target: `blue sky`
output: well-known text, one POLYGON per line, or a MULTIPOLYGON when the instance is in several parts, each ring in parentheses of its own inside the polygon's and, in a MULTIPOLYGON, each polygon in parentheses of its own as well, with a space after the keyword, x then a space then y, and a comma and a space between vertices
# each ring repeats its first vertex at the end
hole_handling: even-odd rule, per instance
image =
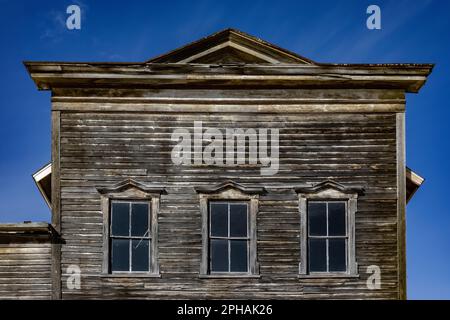
POLYGON ((244 1, 108 1, 104 0, 38 1, 0 0, 0 38, 3 44, 0 53, 1 76, 0 81, 0 134, 2 138, 0 164, 0 172, 3 181, 0 187, 0 222, 31 220, 49 222, 50 214, 30 175, 50 160, 50 92, 38 92, 22 64, 23 60, 91 61, 142 61, 227 27, 236 28, 320 62, 376 63, 395 62, 437 63, 428 82, 418 95, 410 94, 407 98, 407 161, 409 166, 427 179, 408 206, 407 229, 408 296, 412 299, 450 299, 450 217, 447 189, 449 174, 444 169, 449 157, 450 127, 448 123, 450 112, 448 104, 450 58, 450 1, 426 0, 366 1, 362 0, 332 1, 319 0, 311 1, 244 1), (368 30, 366 26, 366 8, 371 4, 380 5, 382 14, 382 30, 368 30), (81 30, 66 30, 66 8, 71 4, 79 4, 82 11, 81 30))

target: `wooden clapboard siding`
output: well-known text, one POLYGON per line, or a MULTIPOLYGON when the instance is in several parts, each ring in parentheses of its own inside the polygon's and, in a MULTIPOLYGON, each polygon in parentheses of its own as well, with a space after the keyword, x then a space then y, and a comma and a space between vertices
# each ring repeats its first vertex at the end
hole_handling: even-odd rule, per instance
POLYGON ((61 235, 65 242, 61 247, 62 284, 67 279, 66 268, 73 264, 79 265, 82 272, 81 290, 70 290, 62 286, 62 299, 85 298, 283 298, 290 299, 313 298, 399 298, 397 246, 397 197, 396 112, 404 110, 404 93, 397 90, 267 90, 130 90, 62 89, 54 91, 53 110, 60 111, 60 167, 61 235), (344 184, 365 186, 365 195, 359 198, 356 219, 356 251, 360 277, 344 279, 298 279, 300 225, 297 195, 292 188, 299 184, 320 182, 326 179, 332 179, 344 184), (228 179, 241 183, 266 187, 268 193, 260 196, 257 224, 257 245, 261 279, 202 279, 198 277, 201 261, 201 219, 198 196, 193 187, 217 184, 228 179), (161 196, 159 219, 159 258, 161 278, 102 277, 102 223, 101 200, 96 188, 110 186, 129 177, 139 182, 162 184, 168 193, 161 196), (185 128, 193 132, 193 121, 203 121, 203 128, 278 128, 280 132, 280 169, 275 176, 260 176, 260 166, 221 167, 211 166, 174 166, 171 161, 171 151, 175 143, 169 140, 174 129, 185 128), (381 290, 368 290, 366 268, 374 264, 380 266, 382 273, 381 290))
POLYGON ((52 291, 51 282, 51 243, 27 243, 0 243, 0 299, 50 299, 52 291))
POLYGON ((405 252, 405 179, 404 128, 405 92, 418 92, 433 69, 433 64, 340 64, 318 63, 235 29, 227 29, 145 62, 129 63, 51 62, 24 62, 27 70, 39 89, 52 90, 52 224, 62 238, 61 243, 52 247, 52 299, 97 298, 284 298, 288 299, 319 298, 405 298, 406 287, 405 252), (299 264, 304 252, 300 252, 301 227, 300 212, 305 204, 297 190, 325 181, 334 180, 334 185, 350 190, 366 190, 362 196, 358 194, 356 218, 356 255, 359 277, 315 279, 299 273, 299 264), (206 220, 204 200, 200 209, 199 191, 226 181, 234 185, 267 191, 258 195, 259 209, 256 220, 257 238, 257 264, 252 250, 252 271, 259 265, 260 277, 213 279, 198 274, 206 268, 202 257, 202 219, 206 220), (125 180, 137 186, 156 184, 164 191, 159 200, 158 229, 158 260, 161 277, 120 277, 102 274, 107 251, 103 245, 107 200, 97 190, 116 190, 112 187, 125 180), (202 121, 203 128, 280 129, 280 165, 277 175, 262 177, 259 165, 242 165, 235 167, 196 165, 172 165, 172 131, 182 128, 193 131, 194 121, 202 121), (69 265, 78 265, 82 271, 81 288, 69 290, 65 284, 69 265), (381 267, 381 290, 367 290, 367 267, 373 265, 381 267))

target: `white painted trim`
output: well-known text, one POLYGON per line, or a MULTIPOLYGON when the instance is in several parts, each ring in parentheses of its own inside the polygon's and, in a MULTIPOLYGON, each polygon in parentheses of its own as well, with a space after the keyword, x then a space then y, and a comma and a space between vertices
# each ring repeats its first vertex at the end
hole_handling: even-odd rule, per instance
POLYGON ((41 195, 44 199, 49 208, 52 209, 52 205, 50 200, 46 194, 45 193, 40 183, 41 180, 48 176, 52 173, 52 164, 51 162, 45 166, 32 175, 32 176, 41 195))
POLYGON ((421 186, 425 179, 416 173, 411 170, 412 169, 406 168, 406 178, 410 180, 413 183, 418 186, 421 186))
POLYGON ((398 270, 397 269, 398 277, 398 299, 406 300, 407 296, 407 281, 406 258, 406 176, 406 162, 405 117, 405 113, 396 113, 396 136, 397 144, 396 148, 397 158, 397 248, 398 270))
POLYGON ((223 43, 201 52, 178 62, 176 63, 190 63, 190 62, 202 57, 226 47, 231 47, 246 53, 252 55, 265 61, 271 63, 275 64, 279 63, 279 61, 268 56, 242 46, 231 41, 227 41, 223 43))
POLYGON ((32 175, 36 183, 37 183, 50 174, 51 174, 52 170, 52 164, 50 163, 32 175))
POLYGON ((315 192, 298 192, 300 223, 300 252, 299 275, 309 275, 315 277, 320 277, 322 273, 326 277, 335 275, 344 276, 358 276, 358 265, 356 257, 356 238, 355 221, 357 210, 357 202, 358 196, 357 192, 347 193, 328 187, 328 188, 315 192), (346 215, 347 258, 347 272, 314 273, 308 273, 308 258, 307 249, 308 243, 307 226, 308 216, 307 207, 308 201, 322 201, 326 202, 331 201, 341 201, 346 203, 346 215))

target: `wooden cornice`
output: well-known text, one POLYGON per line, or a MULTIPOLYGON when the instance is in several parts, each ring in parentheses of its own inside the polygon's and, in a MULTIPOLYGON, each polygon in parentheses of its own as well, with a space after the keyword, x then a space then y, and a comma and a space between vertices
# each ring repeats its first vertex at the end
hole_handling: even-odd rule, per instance
POLYGON ((433 69, 433 64, 380 64, 354 65, 348 64, 342 65, 334 64, 312 65, 290 64, 260 65, 224 65, 163 63, 97 63, 25 62, 26 69, 40 90, 49 90, 57 88, 85 88, 89 87, 106 88, 176 88, 189 86, 193 88, 325 88, 401 89, 407 92, 418 92, 433 69))
POLYGON ((434 64, 341 64, 319 63, 277 46, 268 42, 235 29, 226 29, 144 62, 48 62, 28 61, 24 63, 30 75, 40 90, 51 90, 59 88, 146 88, 256 88, 340 88, 389 89, 401 89, 407 92, 418 92, 433 69, 434 64))

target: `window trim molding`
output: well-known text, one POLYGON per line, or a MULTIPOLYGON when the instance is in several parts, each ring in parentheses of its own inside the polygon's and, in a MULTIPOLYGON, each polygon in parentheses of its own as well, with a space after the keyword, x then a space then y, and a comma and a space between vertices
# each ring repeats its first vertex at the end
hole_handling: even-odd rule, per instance
POLYGON ((200 278, 217 278, 250 277, 259 276, 259 265, 257 259, 257 218, 259 203, 259 196, 267 191, 262 187, 247 187, 229 180, 215 186, 209 187, 195 187, 195 191, 199 194, 199 203, 202 222, 201 232, 202 234, 202 256, 199 274, 200 278), (208 248, 209 242, 209 201, 246 201, 250 204, 248 205, 249 223, 249 248, 248 273, 209 273, 209 252, 208 248))
POLYGON ((160 199, 161 195, 166 193, 165 189, 160 186, 148 186, 130 179, 127 179, 109 187, 96 188, 101 197, 101 209, 103 217, 103 250, 102 275, 109 276, 119 275, 122 277, 141 275, 139 276, 156 276, 160 275, 159 269, 158 248, 158 216, 160 205, 160 199), (110 214, 111 202, 115 200, 122 201, 140 201, 150 203, 151 219, 151 230, 152 238, 151 242, 150 269, 148 272, 116 272, 112 273, 110 269, 110 214))
POLYGON ((358 277, 358 266, 356 256, 355 225, 355 218, 357 210, 357 204, 358 196, 364 194, 364 188, 357 186, 350 186, 348 187, 331 180, 327 180, 310 187, 303 187, 295 188, 295 191, 298 195, 299 203, 300 225, 300 251, 299 274, 299 278, 325 278, 348 277, 358 277), (347 272, 333 272, 321 273, 315 272, 309 273, 307 268, 308 262, 308 251, 307 214, 307 207, 308 201, 345 201, 347 206, 346 219, 346 223, 348 235, 347 254, 347 272))
MULTIPOLYGON (((243 200, 245 201, 239 200, 240 201, 232 200, 234 201, 228 200, 224 201, 218 200, 208 200, 208 234, 209 244, 211 244, 211 241, 215 239, 221 239, 227 241, 228 249, 228 268, 230 271, 212 271, 211 259, 209 259, 209 275, 222 275, 226 274, 241 275, 245 275, 249 272, 238 271, 240 272, 231 271, 230 244, 231 240, 240 240, 246 242, 247 252, 247 270, 249 270, 250 248, 250 231, 251 227, 250 216, 250 205, 249 201, 243 200), (211 233, 212 224, 211 215, 211 204, 226 204, 228 213, 227 215, 228 225, 228 234, 226 237, 214 236, 211 233), (230 212, 232 203, 233 204, 245 205, 246 209, 246 220, 247 228, 245 237, 234 237, 230 235, 230 212)), ((210 250, 210 247, 207 248, 210 250)))

